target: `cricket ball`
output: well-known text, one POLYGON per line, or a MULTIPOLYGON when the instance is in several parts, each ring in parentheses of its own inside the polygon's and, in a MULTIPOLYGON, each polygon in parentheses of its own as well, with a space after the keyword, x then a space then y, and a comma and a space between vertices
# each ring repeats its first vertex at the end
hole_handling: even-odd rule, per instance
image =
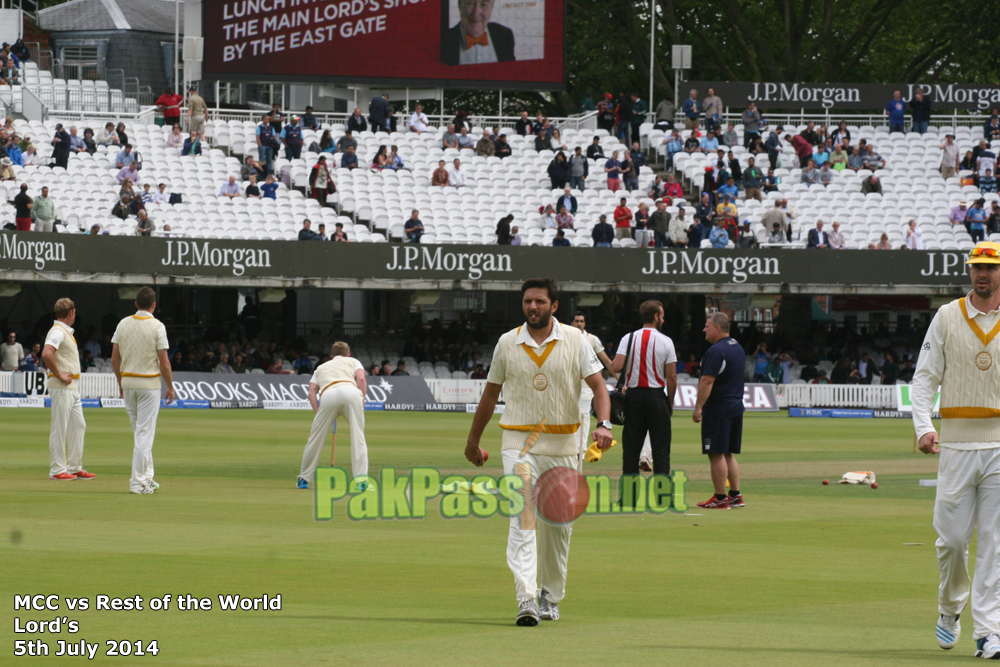
POLYGON ((878 488, 878 484, 876 483, 872 483, 871 486, 872 489, 876 489, 878 488))
POLYGON ((556 467, 548 470, 538 477, 533 493, 534 503, 539 514, 551 524, 569 524, 583 514, 590 500, 590 490, 585 479, 575 468, 563 467, 556 467))
POLYGON ((484 449, 481 449, 483 455, 483 459, 484 463, 488 461, 489 455, 488 451, 484 449))
POLYGON ((827 479, 823 479, 822 482, 823 485, 829 485, 829 480, 827 479))

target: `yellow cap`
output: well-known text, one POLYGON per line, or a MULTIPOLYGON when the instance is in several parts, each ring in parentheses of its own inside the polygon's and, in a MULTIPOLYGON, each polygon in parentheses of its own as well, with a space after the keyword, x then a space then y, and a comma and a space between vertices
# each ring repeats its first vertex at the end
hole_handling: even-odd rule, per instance
POLYGON ((1000 264, 1000 244, 989 241, 980 241, 970 252, 969 257, 965 264, 1000 264))

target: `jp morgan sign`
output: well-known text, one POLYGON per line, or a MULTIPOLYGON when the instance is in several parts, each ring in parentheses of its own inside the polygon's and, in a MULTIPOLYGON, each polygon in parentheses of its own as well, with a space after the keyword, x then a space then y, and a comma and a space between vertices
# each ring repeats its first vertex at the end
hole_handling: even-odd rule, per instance
POLYGON ((40 271, 46 269, 50 262, 66 263, 66 250, 65 243, 50 241, 51 235, 28 232, 20 237, 17 233, 0 235, 0 260, 25 261, 33 263, 35 269, 40 271))
POLYGON ((166 240, 166 256, 160 260, 163 266, 218 267, 231 268, 233 276, 242 276, 247 268, 271 268, 270 250, 266 249, 238 247, 234 248, 213 246, 211 241, 182 241, 166 240))
POLYGON ((670 250, 648 251, 648 265, 641 270, 644 276, 658 275, 711 277, 715 283, 721 280, 734 283, 745 283, 750 276, 773 276, 775 280, 780 280, 779 257, 741 256, 715 253, 707 254, 701 251, 691 252, 679 252, 670 250))
POLYGON ((1000 106, 1000 86, 973 84, 923 84, 919 83, 877 84, 787 82, 728 82, 692 81, 682 83, 682 91, 697 89, 701 100, 706 96, 708 88, 712 88, 731 112, 745 108, 751 101, 764 109, 883 110, 897 89, 903 100, 909 102, 920 90, 931 102, 932 112, 941 112, 955 109, 984 111, 993 106, 1000 106))
MULTIPOLYGON (((400 271, 429 272, 438 271, 456 272, 471 280, 479 280, 486 274, 512 274, 510 254, 503 252, 465 252, 445 250, 440 246, 424 246, 406 245, 392 247, 392 260, 386 264, 386 269, 393 272, 400 271)), ((501 277, 487 275, 486 277, 501 277)))

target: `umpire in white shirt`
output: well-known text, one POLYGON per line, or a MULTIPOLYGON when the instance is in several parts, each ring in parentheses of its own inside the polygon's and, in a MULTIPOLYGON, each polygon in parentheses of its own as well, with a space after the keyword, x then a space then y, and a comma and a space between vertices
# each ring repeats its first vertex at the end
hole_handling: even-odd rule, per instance
POLYGON ((661 301, 649 300, 640 305, 639 314, 644 327, 621 338, 613 364, 613 372, 626 372, 625 394, 626 402, 625 422, 622 435, 623 475, 639 474, 639 460, 645 437, 649 434, 652 452, 653 472, 657 474, 670 474, 671 418, 676 387, 676 355, 673 341, 658 331, 664 321, 664 311, 661 301), (631 349, 628 360, 625 355, 631 339, 631 349))

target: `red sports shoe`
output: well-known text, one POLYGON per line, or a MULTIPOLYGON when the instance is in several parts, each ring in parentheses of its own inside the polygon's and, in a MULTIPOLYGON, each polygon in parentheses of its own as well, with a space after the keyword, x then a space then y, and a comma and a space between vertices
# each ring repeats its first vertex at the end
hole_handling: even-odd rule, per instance
POLYGON ((728 497, 721 499, 716 498, 714 494, 708 501, 697 503, 697 507, 705 509, 730 509, 730 501, 728 497))
POLYGON ((730 507, 745 507, 745 503, 743 499, 742 494, 737 495, 728 497, 730 507))
POLYGON ((76 478, 81 479, 93 479, 96 475, 92 473, 82 470, 75 474, 76 478))
POLYGON ((75 480, 77 479, 77 475, 64 472, 54 476, 50 475, 48 479, 53 480, 64 481, 75 480))

